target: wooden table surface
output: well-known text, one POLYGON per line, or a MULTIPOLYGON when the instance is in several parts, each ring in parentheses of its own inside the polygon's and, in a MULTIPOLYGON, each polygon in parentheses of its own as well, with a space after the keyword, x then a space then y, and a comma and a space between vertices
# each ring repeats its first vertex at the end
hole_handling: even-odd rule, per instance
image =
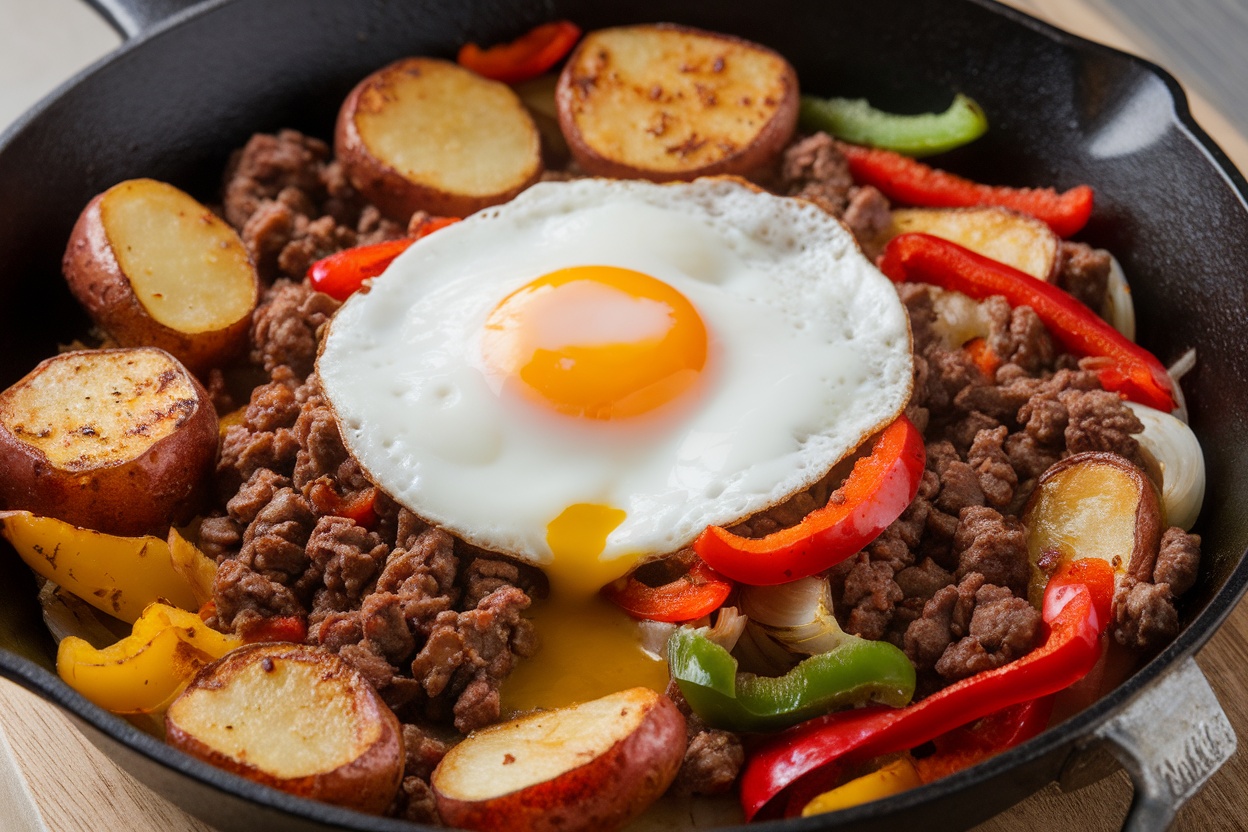
MULTIPOLYGON (((128 830, 132 832, 213 832, 209 827, 189 816, 122 771, 86 741, 59 710, 10 683, 0 680, 0 830, 7 832, 76 832, 80 830, 128 830)), ((1053 786, 977 828, 977 832, 1031 832, 1037 830, 1096 832, 1119 829, 1131 798, 1131 786, 1124 772, 1079 791, 1063 795, 1053 786)), ((1248 736, 1248 606, 1242 604, 1197 658, 1241 738, 1248 736)), ((1242 748, 1180 813, 1175 829, 1187 832, 1248 829, 1248 757, 1242 748)), ((1014 5, 1076 33, 1155 59, 1164 59, 1154 43, 1142 39, 1105 13, 1106 6, 1097 0, 1009 0, 1014 5)), ((1219 112, 1199 97, 1193 97, 1193 112, 1242 169, 1248 170, 1248 143, 1219 112)), ((27 13, 29 0, 0 0, 0 12, 27 13)), ((107 48, 108 36, 89 31, 81 36, 95 49, 107 48)))

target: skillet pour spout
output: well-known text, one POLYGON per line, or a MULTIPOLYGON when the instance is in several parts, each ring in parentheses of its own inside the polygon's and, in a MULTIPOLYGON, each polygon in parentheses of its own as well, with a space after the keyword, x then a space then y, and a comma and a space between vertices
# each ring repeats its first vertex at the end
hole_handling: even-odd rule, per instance
MULTIPOLYGON (((759 828, 885 830, 921 823, 924 829, 967 829, 1055 780, 1072 789, 1093 781, 1121 762, 1137 787, 1126 830, 1164 829, 1179 808, 1236 749, 1235 734, 1193 658, 1248 587, 1248 514, 1237 508, 1248 500, 1248 340, 1238 337, 1248 316, 1248 183, 1193 120, 1175 79, 1145 61, 1075 38, 989 0, 781 0, 764 4, 708 4, 694 0, 639 0, 609 5, 580 0, 479 0, 358 3, 347 0, 89 0, 129 39, 119 50, 47 98, 0 137, 0 386, 8 386, 87 325, 60 277, 60 260, 76 216, 91 197, 123 179, 145 176, 171 182, 209 202, 216 199, 226 158, 254 132, 291 127, 329 139, 339 104, 357 80, 406 55, 452 56, 459 43, 505 41, 546 20, 568 18, 587 30, 624 23, 670 21, 748 37, 788 57, 807 92, 869 98, 878 107, 904 113, 944 109, 951 91, 969 92, 987 111, 993 127, 972 149, 944 156, 941 165, 981 181, 1066 187, 1085 182, 1097 189, 1097 210, 1080 239, 1115 252, 1131 280, 1144 345, 1168 364, 1195 347, 1198 365, 1183 381, 1193 428, 1206 452, 1209 500, 1198 523, 1205 553, 1200 579, 1181 610, 1183 630, 1174 642, 1121 686, 1070 720, 986 763, 910 792, 820 819, 771 822, 759 828)), ((412 824, 368 816, 279 793, 191 759, 85 701, 56 678, 55 648, 41 620, 33 578, 6 544, 0 550, 0 673, 63 707, 94 743, 151 787, 220 830, 411 830, 412 824)))

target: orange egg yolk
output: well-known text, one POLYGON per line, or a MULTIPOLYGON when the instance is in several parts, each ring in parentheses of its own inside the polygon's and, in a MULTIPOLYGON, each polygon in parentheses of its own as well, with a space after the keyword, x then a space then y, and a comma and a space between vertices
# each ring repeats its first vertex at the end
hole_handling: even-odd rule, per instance
POLYGON ((687 298, 668 284, 640 272, 611 266, 581 266, 555 271, 535 279, 506 297, 488 316, 482 344, 484 362, 492 374, 508 383, 518 383, 528 397, 565 415, 600 420, 627 418, 649 413, 680 397, 695 384, 706 363, 708 338, 704 322, 687 298))
POLYGON ((568 508, 547 526, 547 541, 554 556, 546 570, 551 584, 550 597, 532 607, 527 616, 535 626, 540 646, 537 655, 518 663, 501 687, 501 705, 505 715, 541 708, 552 708, 587 701, 635 686, 646 686, 662 693, 668 681, 666 662, 644 646, 639 623, 597 594, 600 587, 628 572, 637 559, 623 557, 604 562, 599 558, 608 536, 625 518, 625 511, 600 504, 576 504, 568 508))

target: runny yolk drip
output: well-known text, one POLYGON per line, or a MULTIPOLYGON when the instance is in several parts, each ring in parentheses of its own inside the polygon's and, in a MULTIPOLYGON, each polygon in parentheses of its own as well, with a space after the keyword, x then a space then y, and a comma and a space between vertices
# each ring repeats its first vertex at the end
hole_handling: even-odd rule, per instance
POLYGON ((581 266, 554 271, 534 280, 507 296, 488 316, 482 343, 483 357, 490 372, 507 383, 517 383, 528 397, 565 415, 600 420, 628 418, 648 413, 682 396, 697 380, 707 361, 707 331, 701 317, 686 297, 663 281, 629 269, 607 266, 581 266))
POLYGON ((605 505, 577 504, 566 509, 547 526, 547 541, 555 558, 547 570, 550 581, 550 598, 533 605, 528 614, 536 629, 540 645, 538 654, 518 663, 501 688, 503 716, 538 708, 553 708, 585 701, 636 686, 645 686, 661 692, 669 682, 665 660, 644 649, 639 623, 598 595, 598 589, 628 571, 634 560, 626 557, 605 561, 599 560, 608 536, 625 518, 625 512, 605 505))

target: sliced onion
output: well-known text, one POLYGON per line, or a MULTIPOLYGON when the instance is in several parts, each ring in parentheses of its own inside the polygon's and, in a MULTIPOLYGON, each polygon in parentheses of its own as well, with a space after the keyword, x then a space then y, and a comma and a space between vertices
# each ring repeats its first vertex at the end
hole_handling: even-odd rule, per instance
POLYGON ((97 649, 101 649, 114 643, 128 633, 115 633, 105 625, 95 609, 50 581, 45 581, 38 596, 45 625, 57 643, 69 636, 81 638, 97 649))
POLYGON ((747 625, 747 620, 745 616, 741 615, 735 607, 721 607, 717 612, 714 625, 702 629, 702 634, 715 643, 731 652, 737 644, 747 625))
POLYGON ((642 648, 648 653, 657 658, 663 658, 666 654, 666 644, 671 634, 676 628, 676 624, 647 620, 637 622, 641 637, 642 648))
POLYGON ((1180 385, 1182 378, 1196 366, 1196 350, 1192 347, 1176 360, 1167 370, 1172 380, 1176 407, 1172 414, 1185 423, 1189 421, 1185 398, 1180 385))
POLYGON ((1162 500, 1167 523, 1188 530, 1194 525, 1203 502, 1206 484, 1205 468, 1202 450, 1198 440, 1187 424, 1175 416, 1134 402, 1126 402, 1144 425, 1144 431, 1136 436, 1142 448, 1157 464, 1161 477, 1162 500))
POLYGON ((957 349, 967 342, 977 337, 988 337, 991 331, 991 322, 980 303, 959 292, 933 289, 933 305, 936 316, 933 326, 934 331, 940 336, 949 349, 957 349))
POLYGON ((742 666, 756 672, 777 675, 786 671, 802 657, 830 652, 850 637, 845 634, 835 618, 830 587, 826 579, 813 576, 774 586, 751 586, 742 588, 740 599, 742 611, 749 620, 737 648, 737 654, 742 666))
POLYGON ((1101 316, 1130 341, 1135 341, 1136 333, 1136 319, 1131 291, 1123 270, 1116 258, 1111 256, 1111 264, 1105 300, 1101 310, 1101 316))

